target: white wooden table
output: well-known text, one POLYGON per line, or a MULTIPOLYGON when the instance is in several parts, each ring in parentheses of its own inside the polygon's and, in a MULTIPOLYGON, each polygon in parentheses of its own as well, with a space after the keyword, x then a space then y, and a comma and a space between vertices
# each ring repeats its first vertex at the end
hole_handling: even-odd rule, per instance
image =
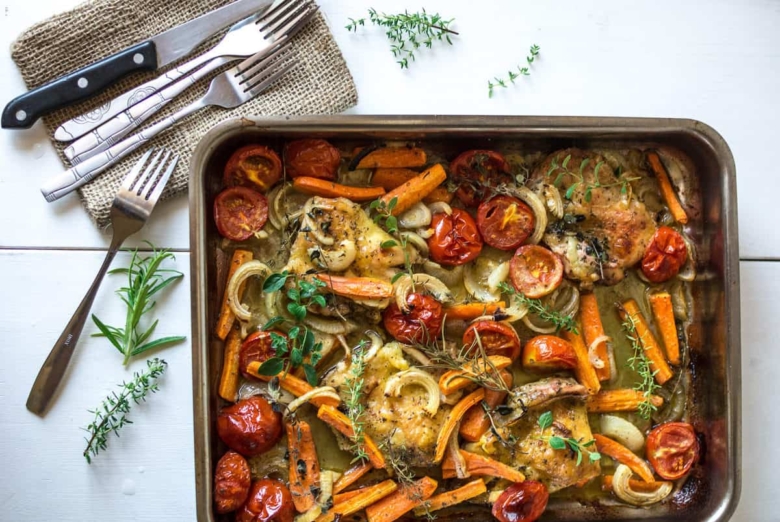
MULTIPOLYGON (((772 0, 626 2, 611 0, 597 3, 562 0, 545 2, 428 0, 423 5, 387 0, 374 5, 388 12, 422 7, 455 19, 461 35, 454 46, 421 53, 409 71, 399 70, 380 31, 369 30, 355 36, 344 29, 347 17, 364 16, 369 3, 353 0, 319 0, 358 85, 360 103, 352 112, 362 114, 504 114, 685 117, 699 119, 715 127, 731 145, 738 169, 740 246, 742 278, 743 428, 743 482, 741 502, 734 520, 748 522, 780 520, 776 471, 780 466, 780 446, 772 441, 780 429, 775 400, 780 393, 780 357, 772 327, 780 311, 780 243, 775 232, 780 212, 777 202, 780 186, 772 151, 777 148, 780 82, 780 3, 772 0), (531 76, 488 100, 487 79, 523 61, 529 45, 539 43, 542 55, 531 76)), ((94 228, 74 196, 55 204, 46 204, 37 189, 43 180, 62 170, 39 125, 27 132, 0 132, 0 333, 2 342, 0 367, 0 521, 195 520, 190 355, 188 343, 162 352, 170 365, 157 396, 131 413, 135 424, 124 429, 120 439, 111 438, 109 450, 88 466, 81 455, 84 444, 81 428, 91 420, 87 411, 143 362, 126 371, 114 350, 104 340, 89 338, 95 327, 88 324, 72 364, 67 386, 44 420, 28 413, 23 404, 40 365, 98 269, 110 239, 94 228)), ((77 0, 4 0, 0 9, 0 104, 23 91, 23 84, 5 49, 24 27, 75 4, 77 0)), ((189 275, 187 200, 183 197, 159 207, 150 225, 131 244, 146 239, 177 251, 177 268, 189 275)), ((186 279, 159 304, 160 334, 190 334, 189 283, 186 279)), ((113 292, 121 282, 108 278, 94 306, 107 321, 120 321, 123 311, 113 292)))

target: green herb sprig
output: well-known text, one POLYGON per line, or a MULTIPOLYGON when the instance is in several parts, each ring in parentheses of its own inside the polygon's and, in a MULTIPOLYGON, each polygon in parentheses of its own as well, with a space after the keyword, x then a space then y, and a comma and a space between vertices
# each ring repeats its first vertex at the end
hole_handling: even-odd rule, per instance
POLYGON ((639 380, 633 388, 643 394, 644 400, 638 407, 638 415, 648 421, 657 408, 652 401, 652 397, 661 386, 656 383, 655 378, 656 371, 651 370, 649 361, 640 342, 639 336, 636 330, 636 324, 634 318, 628 313, 624 311, 624 319, 621 324, 627 340, 631 343, 632 349, 632 356, 627 360, 628 367, 637 373, 639 380))
POLYGON ((92 319, 100 331, 92 336, 106 337, 117 350, 124 356, 123 363, 126 366, 132 358, 151 350, 185 340, 185 336, 170 336, 148 341, 160 320, 155 320, 144 332, 139 333, 139 323, 142 317, 154 309, 156 302, 151 298, 176 281, 182 278, 183 274, 175 270, 160 268, 164 261, 176 259, 169 250, 155 248, 152 244, 147 242, 153 251, 149 257, 140 257, 138 250, 133 251, 129 268, 120 268, 112 270, 108 274, 126 274, 128 278, 127 286, 121 288, 116 292, 127 306, 126 320, 124 329, 104 324, 96 315, 92 314, 92 319))
POLYGON ((509 70, 507 79, 496 77, 488 81, 489 98, 494 97, 494 91, 496 87, 508 88, 509 83, 514 84, 517 79, 521 76, 530 76, 530 66, 534 63, 540 52, 540 47, 535 44, 530 47, 529 53, 526 58, 527 66, 517 66, 517 72, 509 70))
POLYGON ((94 420, 84 429, 90 434, 83 455, 87 462, 91 465, 92 457, 97 456, 100 451, 106 451, 108 437, 112 432, 119 437, 119 430, 124 426, 132 423, 127 417, 132 405, 145 401, 147 396, 158 391, 157 381, 166 369, 167 363, 163 360, 156 358, 147 361, 147 368, 142 372, 136 372, 132 381, 128 383, 124 382, 120 385, 121 393, 113 392, 104 399, 100 407, 90 411, 94 416, 94 420))
MULTIPOLYGON (((553 450, 566 450, 567 447, 577 455, 577 460, 576 465, 579 466, 583 460, 583 454, 587 454, 589 462, 595 462, 601 459, 600 453, 589 448, 595 444, 595 440, 584 442, 571 438, 565 438, 557 436, 546 436, 542 435, 541 439, 546 441, 553 450)), ((551 411, 546 411, 538 419, 538 425, 542 433, 547 429, 551 427, 553 423, 553 416, 551 411)))
POLYGON ((352 424, 354 433, 351 438, 352 444, 352 452, 355 456, 351 463, 359 461, 368 461, 368 455, 364 446, 364 428, 363 417, 365 408, 362 402, 363 394, 363 390, 365 382, 363 377, 366 366, 366 362, 364 358, 363 350, 367 343, 363 341, 353 350, 351 358, 351 364, 349 374, 345 380, 346 394, 345 404, 347 409, 346 413, 352 424))
POLYGON ((575 170, 569 169, 569 164, 572 156, 567 154, 562 163, 558 163, 557 158, 553 158, 551 165, 545 177, 549 177, 558 172, 553 183, 555 187, 560 187, 566 175, 573 177, 575 181, 569 186, 564 195, 566 199, 571 200, 576 190, 582 186, 585 190, 584 197, 585 201, 589 203, 592 198, 592 190, 595 188, 606 188, 616 186, 621 186, 621 194, 627 194, 630 188, 630 182, 641 179, 639 177, 625 176, 620 171, 617 181, 609 183, 601 183, 598 173, 604 162, 600 161, 595 164, 594 171, 595 183, 586 182, 584 178, 584 170, 589 165, 592 160, 590 158, 586 158, 581 161, 579 167, 575 170))
MULTIPOLYGON (((420 12, 412 13, 407 12, 393 15, 378 12, 373 8, 368 10, 369 20, 373 25, 385 28, 385 33, 391 44, 391 51, 402 69, 409 67, 409 60, 416 61, 415 51, 423 47, 430 49, 435 41, 445 41, 452 46, 450 35, 459 35, 449 27, 455 19, 444 20, 439 14, 430 15, 424 9, 420 12)), ((356 20, 349 17, 350 23, 345 26, 347 30, 357 32, 358 28, 366 25, 366 20, 362 18, 356 20)))
POLYGON ((530 298, 517 291, 506 283, 502 281, 499 285, 500 290, 516 300, 520 304, 527 307, 530 313, 537 315, 542 320, 554 324, 558 331, 564 329, 576 334, 578 333, 577 324, 576 320, 571 316, 567 316, 550 309, 539 299, 530 298))

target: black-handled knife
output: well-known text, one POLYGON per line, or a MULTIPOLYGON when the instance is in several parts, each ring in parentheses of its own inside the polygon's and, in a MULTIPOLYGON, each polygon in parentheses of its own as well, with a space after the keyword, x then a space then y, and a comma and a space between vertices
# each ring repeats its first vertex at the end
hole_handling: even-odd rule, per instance
POLYGON ((264 10, 272 4, 272 0, 237 0, 229 4, 162 33, 146 41, 130 47, 98 62, 30 91, 8 103, 3 112, 1 122, 2 128, 15 129, 28 128, 43 115, 93 96, 129 74, 142 71, 152 71, 165 66, 188 54, 203 41, 231 24, 264 10))

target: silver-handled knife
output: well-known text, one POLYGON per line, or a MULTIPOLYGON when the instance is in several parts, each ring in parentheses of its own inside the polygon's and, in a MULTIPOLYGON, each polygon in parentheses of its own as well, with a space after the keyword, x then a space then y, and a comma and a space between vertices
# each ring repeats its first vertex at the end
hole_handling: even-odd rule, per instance
POLYGON ((95 95, 125 76, 138 71, 152 71, 165 66, 188 54, 200 43, 225 27, 269 7, 273 0, 237 0, 229 4, 169 30, 91 65, 31 91, 11 101, 4 109, 0 123, 3 128, 15 129, 28 128, 43 115, 95 95))

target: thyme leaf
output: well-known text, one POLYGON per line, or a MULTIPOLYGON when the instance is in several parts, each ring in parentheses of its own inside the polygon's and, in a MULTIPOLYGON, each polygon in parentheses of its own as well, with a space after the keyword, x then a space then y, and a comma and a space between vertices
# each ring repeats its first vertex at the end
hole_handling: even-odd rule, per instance
POLYGON ((644 419, 649 420, 657 408, 652 401, 652 397, 661 386, 656 383, 655 378, 656 371, 651 370, 649 361, 640 342, 639 336, 636 330, 636 324, 634 318, 628 313, 624 311, 624 319, 621 324, 627 340, 631 343, 632 349, 632 355, 627 362, 629 368, 637 373, 639 379, 633 389, 642 393, 644 398, 643 402, 639 404, 638 413, 644 419))
POLYGON ((514 84, 517 79, 521 76, 530 76, 530 67, 539 55, 540 49, 538 45, 535 44, 530 47, 529 52, 526 58, 527 66, 523 66, 517 65, 516 72, 513 70, 509 70, 507 78, 499 77, 495 77, 491 80, 488 81, 488 90, 489 98, 493 98, 496 87, 508 88, 509 83, 514 84))
POLYGON ((530 298, 519 292, 503 281, 499 286, 500 290, 516 300, 520 304, 528 308, 529 312, 536 315, 544 321, 554 324, 558 330, 564 329, 577 334, 578 332, 576 320, 571 316, 563 315, 549 308, 539 299, 530 298))

